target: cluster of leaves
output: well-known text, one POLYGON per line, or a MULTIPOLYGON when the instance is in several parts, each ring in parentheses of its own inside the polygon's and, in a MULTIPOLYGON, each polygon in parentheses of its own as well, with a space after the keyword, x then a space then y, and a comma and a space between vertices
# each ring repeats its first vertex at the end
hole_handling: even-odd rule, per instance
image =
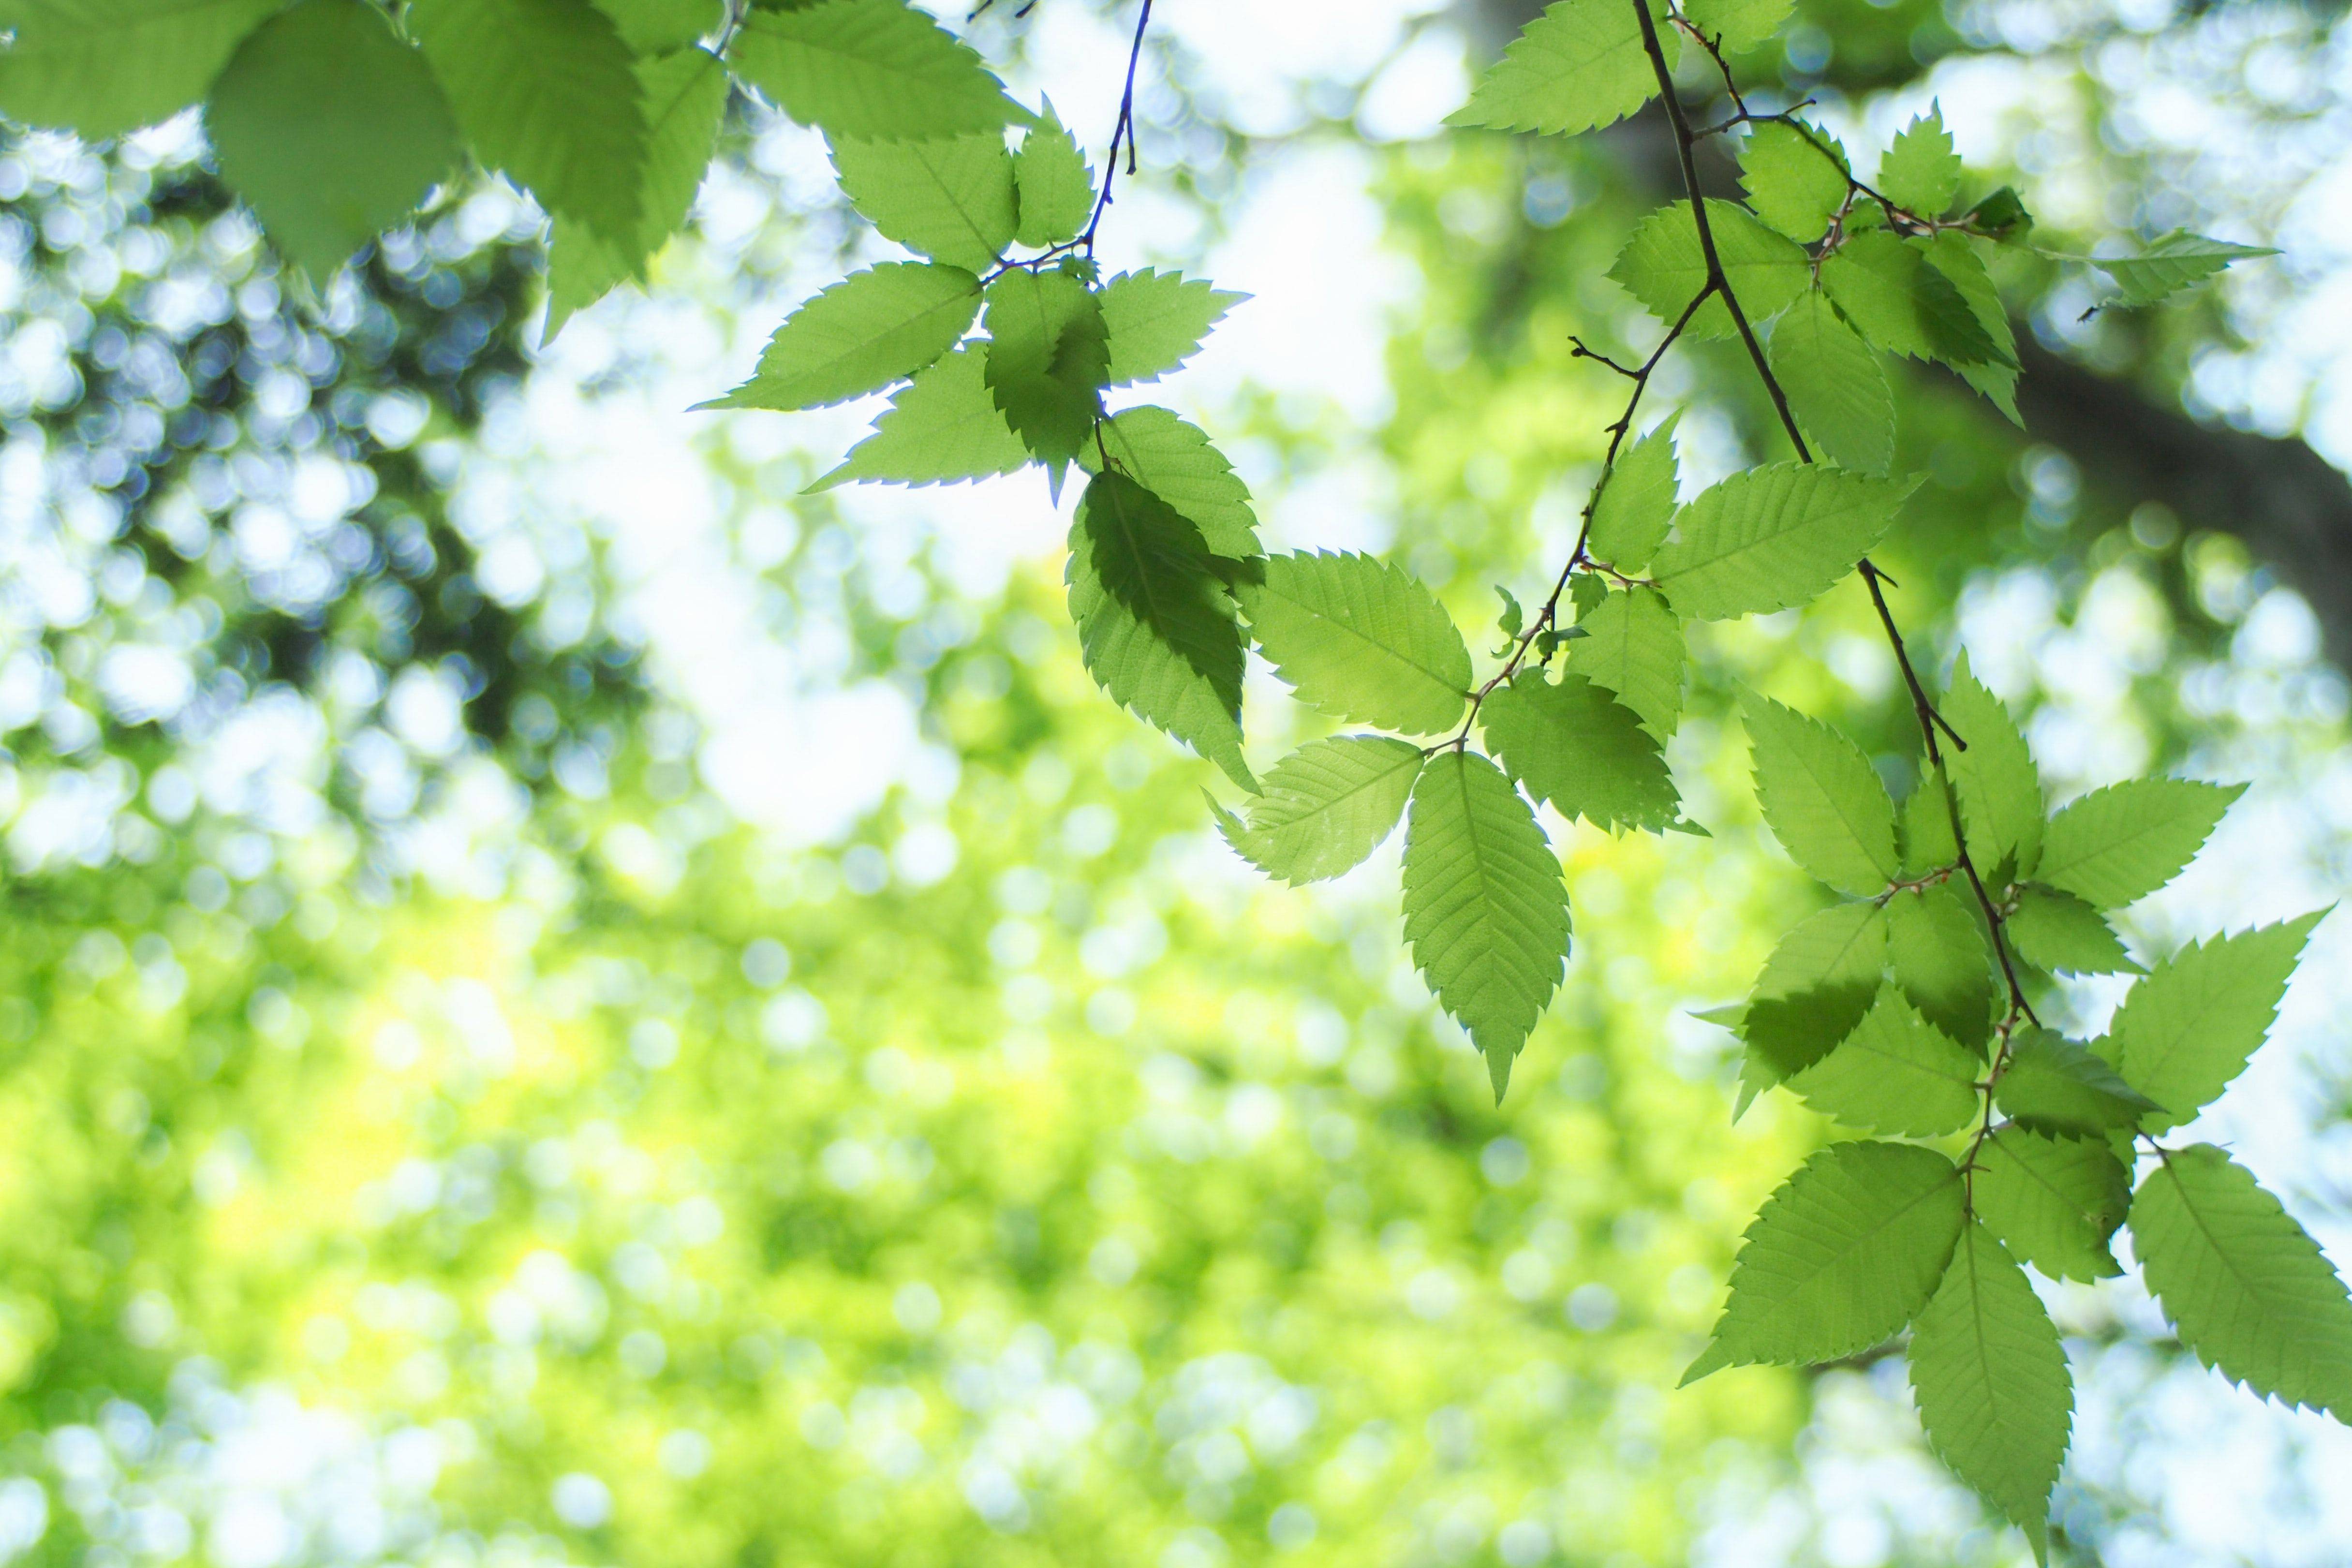
MULTIPOLYGON (((2127 1220, 2137 1261, 2182 1342, 2205 1362, 2257 1392, 2352 1419, 2352 1298, 2302 1227, 2219 1148, 2158 1142, 2216 1098, 2262 1043, 2316 915, 2198 945, 2142 972, 2105 917, 2170 881, 2202 845, 2237 791, 2173 780, 2141 780, 2093 793, 2047 818, 2038 771, 2011 716, 1961 661, 1939 708, 1919 682, 1866 552, 1909 486, 1882 478, 1895 455, 1894 405, 1880 353, 1943 363, 2014 418, 2015 342, 1979 247, 2019 240, 2031 220, 2006 187, 1957 214, 1962 165, 1933 110, 1897 137, 1866 185, 1833 138, 1792 115, 1751 112, 1724 60, 1770 37, 1790 9, 1777 0, 1696 0, 1654 16, 1643 0, 1560 0, 1535 20, 1478 86, 1456 122, 1504 130, 1577 132, 1613 121, 1664 93, 1688 194, 1638 226, 1611 274, 1667 326, 1657 353, 1635 368, 1621 441, 1659 355, 1681 336, 1740 338, 1801 460, 1735 474, 1622 553, 1609 526, 1613 498, 1650 482, 1646 456, 1665 427, 1608 463, 1571 569, 1650 570, 1672 610, 1709 618, 1804 603, 1858 566, 1909 687, 1923 733, 1921 783, 1899 809, 1858 745, 1809 717, 1750 692, 1742 699, 1763 817, 1799 865, 1849 898, 1788 932, 1743 1004, 1709 1016, 1737 1031, 1745 1048, 1742 1102, 1777 1084, 1843 1126, 1879 1136, 1829 1145, 1769 1199, 1746 1235, 1720 1323, 1685 1383, 1729 1365, 1823 1363, 1868 1352, 1906 1331, 1915 1398, 1935 1451, 2047 1558, 2050 1500, 2071 1435, 2072 1385, 2060 1337, 2023 1269, 2085 1281, 2119 1273, 2109 1240, 2127 1220), (2075 1042, 2042 1026, 2027 994, 2054 975, 2143 973, 2101 1039, 2075 1042), (1685 39, 1709 57, 1737 111, 1719 127, 1691 129, 1670 75, 1685 39), (1700 198, 1690 152, 1699 138, 1744 126, 1745 204, 1700 198), (1716 564, 1696 590, 1687 576, 1695 548, 1716 564)), ((2129 306, 2151 304, 2255 249, 2174 234, 2126 258, 2093 258, 2129 306)))

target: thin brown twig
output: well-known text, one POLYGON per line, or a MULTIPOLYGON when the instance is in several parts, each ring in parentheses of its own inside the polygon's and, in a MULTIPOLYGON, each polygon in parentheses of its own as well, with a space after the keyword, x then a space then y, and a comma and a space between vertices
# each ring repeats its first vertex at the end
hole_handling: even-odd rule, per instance
MULTIPOLYGON (((1936 709, 1917 674, 1883 591, 1884 574, 1864 555, 1857 564, 1907 689, 1922 736, 1926 755, 1944 798, 1955 845, 1954 864, 1965 875, 1983 915, 2010 996, 1990 1068, 1989 1084, 1997 1082, 2006 1064, 2014 1026, 2021 1017, 2039 1026, 2008 949, 2004 917, 1970 856, 1954 785, 1938 737, 1939 729, 1965 752, 1967 743, 1936 709)), ((1631 0, 1670 124, 1707 278, 1701 296, 1719 292, 1753 366, 1800 460, 1813 461, 1785 395, 1730 284, 1716 245, 1696 166, 1696 134, 1682 106, 1647 0, 1631 0)), ((1675 22, 1696 41, 1716 66, 1740 119, 1753 120, 1717 43, 1677 16, 1675 22)), ((1990 1086, 1985 1116, 1963 1163, 1964 1173, 1973 1169, 1975 1154, 1992 1129, 1990 1086)), ((1850 191, 1864 191, 1895 212, 1894 205, 1847 175, 1850 191)), ((1789 119, 1802 135, 1806 128, 1789 119)))

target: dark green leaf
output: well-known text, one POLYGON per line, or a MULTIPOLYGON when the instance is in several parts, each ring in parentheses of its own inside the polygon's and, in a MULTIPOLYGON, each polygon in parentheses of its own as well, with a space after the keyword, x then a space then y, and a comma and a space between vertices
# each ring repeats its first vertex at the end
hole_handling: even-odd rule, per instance
POLYGON ((1114 469, 1131 478, 1192 521, 1201 531, 1212 554, 1239 561, 1259 553, 1247 488, 1202 432, 1165 408, 1145 405, 1125 410, 1099 427, 1099 445, 1082 446, 1078 460, 1090 473, 1099 466, 1101 453, 1108 452, 1114 469))
POLYGON ((1097 475, 1081 500, 1073 529, 1067 578, 1071 613, 1080 633, 1082 658, 1090 674, 1113 699, 1215 763, 1246 790, 1258 787, 1242 755, 1239 722, 1244 649, 1235 611, 1195 527, 1152 495, 1119 475, 1097 475))
POLYGON ((992 395, 1010 426, 1054 472, 1085 454, 1101 414, 1101 393, 1108 375, 1108 331, 1097 299, 1078 279, 1062 272, 1015 268, 987 285, 985 375, 992 395))
POLYGON ((1782 938, 1759 974, 1747 1006, 1740 1032, 1763 1082, 1775 1082, 1820 1060, 1850 1034, 1874 1004, 1887 961, 1887 924, 1884 911, 1869 902, 1836 905, 1805 919, 1782 938))
POLYGON ((1840 311, 1873 344, 1891 353, 1961 366, 1980 363, 2004 363, 2000 351, 1953 280, 1929 263, 1926 250, 1885 230, 1853 235, 1820 266, 1820 282, 1840 311))
POLYGON ((201 99, 244 37, 280 5, 280 0, 21 0, 7 7, 5 21, 15 39, 0 58, 0 112, 26 124, 71 130, 89 141, 104 140, 163 120, 201 99))
POLYGON ((1963 1046, 1980 1050, 1990 1032, 1999 992, 1985 927, 1971 897, 1953 881, 1895 893, 1886 903, 1889 935, 1889 961, 1895 981, 1932 1023, 1963 1046))

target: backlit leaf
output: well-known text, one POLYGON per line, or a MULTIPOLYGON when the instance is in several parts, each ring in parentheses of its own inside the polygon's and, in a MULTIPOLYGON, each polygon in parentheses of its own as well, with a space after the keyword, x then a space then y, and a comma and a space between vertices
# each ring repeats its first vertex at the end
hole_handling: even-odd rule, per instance
POLYGON ((1404 934, 1416 964, 1446 1010, 1464 1026, 1486 1059, 1498 1103, 1507 1084, 1509 1066, 1559 983, 1569 946, 1569 910, 1562 874, 1534 814, 1497 767, 1475 753, 1448 749, 1427 760, 1412 789, 1403 860, 1404 934))
POLYGON ((2124 1218, 2130 1203, 2130 1174, 2104 1139, 2048 1138, 2019 1126, 2003 1126, 1981 1143, 1971 1180, 1976 1212, 2019 1258, 2053 1279, 2087 1282, 2122 1272, 2109 1250, 2109 1239, 2124 1218))
POLYGON ((2143 972, 2097 910, 2074 895, 2032 884, 2020 890, 2015 908, 2004 922, 2004 932, 2017 953, 2036 965, 2057 973, 2082 974, 2136 973, 2143 972))
POLYGON ((1961 883, 1950 881, 1895 893, 1885 904, 1889 935, 1889 963, 1896 984, 1931 1022, 1963 1046, 1980 1050, 1990 1031, 1999 992, 1991 952, 1979 911, 1961 883))
POLYGON ((1317 552, 1267 556, 1259 573, 1240 582, 1236 590, 1261 650, 1302 701, 1341 718, 1413 734, 1437 734, 1461 719, 1471 679, 1469 654, 1451 618, 1427 589, 1400 568, 1363 554, 1317 552))
POLYGON ((748 6, 728 58, 738 72, 797 121, 820 127, 830 135, 871 140, 924 140, 987 132, 1033 118, 1006 95, 977 55, 904 0, 818 0, 783 9, 748 6))
POLYGON ((1423 760, 1419 748, 1384 736, 1332 737, 1308 743, 1277 763, 1263 780, 1263 792, 1249 806, 1247 826, 1225 828, 1224 837, 1234 850, 1266 874, 1297 885, 1338 876, 1361 862, 1387 837, 1402 814, 1423 760))
POLYGON ((1099 427, 1097 442, 1081 447, 1078 461, 1093 472, 1107 451, 1112 466, 1160 497, 1200 529, 1212 554, 1239 561, 1259 553, 1247 487, 1202 431, 1165 408, 1145 405, 1123 411, 1099 427))
POLYGON ((2061 810, 2048 826, 2035 874, 2038 879, 2104 909, 2121 908, 2167 884, 2185 868, 2244 788, 2166 779, 2129 781, 2085 795, 2061 810))
POLYGON ((1905 131, 1897 134, 1880 165, 1876 188, 1897 205, 1917 216, 1931 219, 1942 217, 1957 197, 1963 164, 1941 120, 1939 106, 1932 103, 1927 114, 1914 118, 1905 131))
POLYGON ((1895 450, 1895 414, 1893 392, 1879 357, 1844 321, 1818 289, 1803 296, 1774 324, 1768 360, 1802 431, 1821 455, 1852 472, 1883 476, 1891 466, 1895 450))
POLYGON ((1031 461, 1029 450, 1009 428, 985 386, 982 355, 975 349, 958 349, 919 372, 893 396, 891 406, 877 419, 873 434, 852 448, 840 465, 809 487, 813 492, 854 480, 872 480, 921 486, 958 482, 1014 472, 1031 461))
POLYGON ((1676 504, 1677 471, 1672 438, 1679 414, 1670 416, 1631 447, 1602 476, 1600 492, 1594 501, 1587 543, 1592 557, 1627 574, 1639 573, 1666 537, 1676 504))
POLYGON ((1771 38, 1793 10, 1793 0, 1688 0, 1682 9, 1685 16, 1727 54, 1742 53, 1771 38))
POLYGON ((256 213, 278 250, 322 286, 377 231, 402 221, 433 184, 453 173, 463 154, 457 131, 441 90, 422 56, 399 39, 383 14, 355 0, 310 0, 270 18, 246 38, 214 85, 205 121, 223 176, 256 213))
POLYGON ((1794 240, 1809 243, 1822 238, 1850 192, 1842 153, 1832 162, 1835 140, 1811 126, 1802 131, 1783 121, 1764 121, 1752 126, 1739 156, 1748 204, 1764 222, 1794 240))
POLYGON ((2231 260, 2277 255, 2273 248, 2239 245, 2176 230, 2143 247, 2133 258, 2091 258, 2091 265, 2106 273, 2118 287, 2124 304, 2141 307, 2156 303, 2174 293, 2222 271, 2231 260))
POLYGON ((2216 1147, 2200 1144, 2169 1152, 2140 1183, 2129 1215, 2135 1252, 2149 1286, 2184 1342, 2202 1363, 2259 1394, 2352 1421, 2352 1297, 2318 1247, 2271 1194, 2216 1147))
MULTIPOLYGON (((1750 323, 1758 326, 1801 296, 1811 282, 1811 262, 1801 246, 1766 226, 1738 204, 1717 198, 1707 199, 1710 229, 1733 290, 1750 323)), ((1688 203, 1675 203, 1654 212, 1639 225, 1608 273, 1663 322, 1675 323, 1704 287, 1707 277, 1704 255, 1688 203)), ((1720 299, 1710 299, 1690 318, 1685 334, 1701 339, 1733 336, 1737 329, 1720 299)))
POLYGON ((14 33, 13 44, 0 55, 0 112, 26 124, 71 130, 89 141, 104 140, 163 120, 201 99, 241 42, 283 0, 19 0, 6 8, 5 24, 14 33))
POLYGON ((885 263, 851 275, 802 305, 774 333, 751 379, 706 407, 793 410, 825 405, 872 393, 929 364, 953 347, 970 326, 981 302, 978 279, 965 269, 931 264, 885 263))
POLYGON ((551 214, 574 220, 606 239, 626 245, 639 233, 649 137, 635 58, 608 17, 586 0, 412 0, 406 19, 478 159, 528 188, 551 214))
POLYGON ((1785 1085, 1815 1110, 1854 1128, 1900 1136, 1926 1136, 1955 1131, 1973 1121, 1979 1105, 1975 1085, 1981 1066, 1976 1056, 1937 1030, 1891 984, 1885 984, 1862 1021, 1822 1058, 1788 1079, 1785 1085))
POLYGON ((1769 612, 1807 603, 1843 577, 1891 526, 1895 511, 1918 481, 1877 479, 1813 465, 1782 463, 1738 472, 1702 493, 1676 516, 1676 537, 1657 552, 1651 572, 1678 614, 1714 621, 1769 612))
POLYGON ((1896 1333, 1928 1302, 1952 1255, 1963 1221, 1963 1190, 1958 1172, 1946 1156, 1917 1145, 1866 1142, 1838 1144, 1817 1152, 1770 1197, 1748 1228, 1731 1276, 1730 1297, 1706 1351, 1682 1377, 1685 1385, 1721 1367, 1756 1363, 1799 1364, 1833 1360, 1870 1349, 1896 1333))
POLYGON ((1925 250, 1883 228, 1853 236, 1820 264, 1820 282, 1835 306, 1867 342, 1885 351, 1958 366, 2005 359, 1955 283, 1929 262, 1925 250))
POLYGON ((2044 1029, 2021 1027, 2013 1041, 2008 1064, 1994 1090, 1998 1108, 2030 1130, 2060 1136, 2095 1137, 2133 1127, 2151 1108, 2152 1103, 2119 1076, 2108 1063, 2081 1045, 2044 1029))
POLYGON ((982 274, 993 267, 1013 237, 1015 216, 1013 161, 999 130, 926 141, 861 141, 839 136, 833 141, 833 159, 843 191, 883 236, 935 260, 982 274))
POLYGON ((1580 817, 1601 827, 1662 827, 1678 813, 1678 799, 1658 742, 1609 690, 1570 670, 1554 683, 1538 670, 1524 672, 1486 697, 1478 713, 1488 745, 1508 772, 1533 795, 1571 819, 1580 817))
POLYGON ((1015 268, 987 284, 985 375, 991 392, 1009 425, 1055 473, 1087 451, 1101 412, 1101 393, 1108 375, 1108 333, 1097 297, 1076 278, 1060 271, 1015 268))
POLYGON ((2309 934, 2326 910, 2283 922, 2191 945, 2155 966, 2130 992, 2114 1016, 2103 1053, 2130 1085, 2161 1108, 2139 1121, 2143 1131, 2158 1133, 2189 1121, 2237 1077, 2265 1037, 2309 934))
POLYGON ((2027 1278, 1999 1240, 1982 1225, 1969 1225, 1954 1252, 1943 1281, 1916 1321, 1908 1355, 1911 1385, 1930 1446, 1949 1468, 1998 1510, 2024 1530, 2039 1560, 2046 1562, 2049 1500, 2068 1447, 2073 1407, 2071 1376, 2059 1333, 2027 1278))
POLYGON ((1799 712, 1751 692, 1743 692, 1740 704, 1751 741, 1757 795, 1768 826, 1801 868, 1843 891, 1877 893, 1897 875, 1893 805, 1873 767, 1853 741, 1799 712))
MULTIPOLYGON (((1557 0, 1528 24, 1476 84, 1467 103, 1445 121, 1455 126, 1573 134, 1606 126, 1641 108, 1656 91, 1655 75, 1643 46, 1639 20, 1625 0, 1557 0)), ((1659 26, 1660 44, 1670 67, 1678 57, 1679 37, 1671 27, 1659 26)))
POLYGON ((1109 385, 1155 381, 1181 365, 1197 351, 1210 328, 1246 295, 1216 289, 1204 279, 1187 279, 1174 272, 1162 273, 1148 268, 1136 272, 1118 274, 1102 286, 1099 300, 1109 341, 1109 385))
POLYGON ((1074 137, 1061 123, 1048 100, 1040 121, 1027 132, 1013 159, 1018 210, 1017 239, 1024 246, 1041 248, 1075 240, 1090 219, 1096 198, 1093 174, 1074 137))
POLYGON ((2004 705, 1973 676, 1964 651, 1938 711, 1966 743, 1966 749, 1947 745, 1945 761, 1956 785, 1969 856, 1989 882, 2005 862, 2017 877, 2032 876, 2038 867, 2044 821, 2039 774, 2023 737, 2004 705))
POLYGON ((1640 587, 1612 593, 1581 615, 1575 625, 1587 635, 1568 644, 1568 667, 1616 694, 1662 742, 1674 735, 1681 712, 1686 649, 1682 623, 1654 589, 1640 587))

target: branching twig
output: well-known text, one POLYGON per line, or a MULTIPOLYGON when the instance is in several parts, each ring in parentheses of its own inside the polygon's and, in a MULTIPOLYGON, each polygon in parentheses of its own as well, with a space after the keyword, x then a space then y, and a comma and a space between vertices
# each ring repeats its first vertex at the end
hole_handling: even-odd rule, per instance
MULTIPOLYGON (((2026 997, 2007 944, 2004 913, 1987 888, 1969 853, 1953 781, 1945 762, 1939 730, 1964 752, 1968 744, 1937 711, 1921 682, 1883 591, 1884 573, 1865 555, 1857 565, 1907 689, 1924 742, 1925 753, 1943 795, 1955 845, 1954 866, 1964 874, 1982 912, 2008 992, 2008 1005, 1999 1028, 1988 1080, 1985 1115, 1962 1166, 1971 1172, 1977 1151, 1992 1131, 1990 1092, 2007 1064, 2012 1034, 2020 1018, 2040 1025, 2026 997)), ((1727 276, 1712 231, 1696 165, 1695 148, 1700 133, 1694 132, 1678 95, 1646 0, 1631 0, 1675 139, 1685 191, 1706 272, 1700 298, 1720 295, 1782 427, 1801 462, 1813 460, 1780 383, 1727 276)), ((1948 226, 1908 214, 1853 179, 1832 154, 1788 115, 1759 116, 1750 113, 1717 42, 1677 16, 1675 23, 1697 42, 1718 70, 1736 111, 1732 123, 1771 118, 1792 125, 1839 168, 1852 192, 1870 195, 1895 216, 1927 229, 1948 226)))
POLYGON ((1119 109, 1107 156, 1102 186, 1087 226, 1076 244, 1091 258, 1097 231, 1108 207, 1111 205, 1123 142, 1127 155, 1127 173, 1131 178, 1137 170, 1133 110, 1136 79, 1154 0, 1142 0, 1127 64, 1119 109))

